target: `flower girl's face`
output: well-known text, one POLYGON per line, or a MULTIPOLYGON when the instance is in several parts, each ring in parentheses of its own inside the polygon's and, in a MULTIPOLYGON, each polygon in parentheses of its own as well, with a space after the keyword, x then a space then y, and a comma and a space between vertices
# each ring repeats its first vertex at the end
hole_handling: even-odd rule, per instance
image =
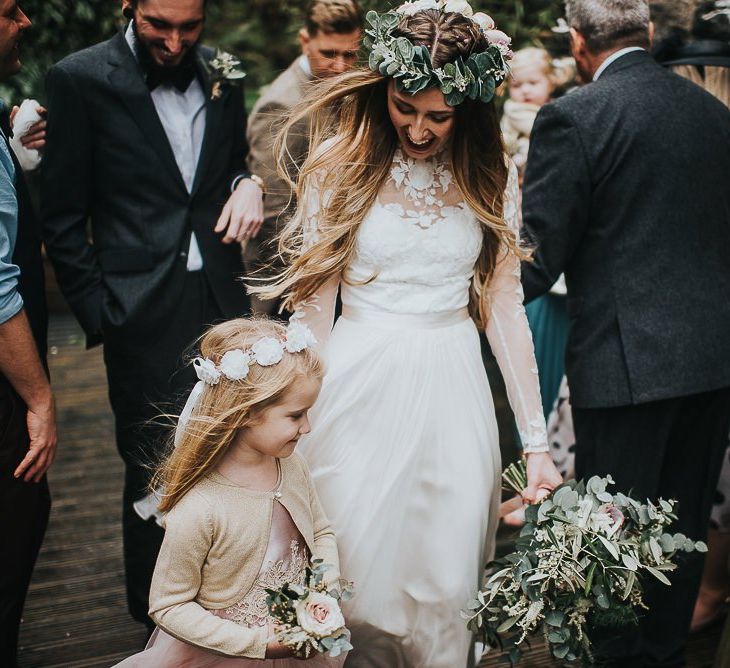
POLYGON ((243 429, 239 441, 243 446, 262 455, 280 458, 289 457, 294 451, 300 437, 310 431, 308 412, 316 400, 321 388, 321 379, 299 378, 292 385, 279 402, 269 407, 262 412, 251 426, 243 429))
POLYGON ((396 90, 395 82, 391 80, 388 87, 388 111, 403 151, 409 158, 422 159, 433 156, 446 146, 451 139, 454 123, 454 108, 446 104, 445 98, 438 88, 429 88, 414 95, 396 90))

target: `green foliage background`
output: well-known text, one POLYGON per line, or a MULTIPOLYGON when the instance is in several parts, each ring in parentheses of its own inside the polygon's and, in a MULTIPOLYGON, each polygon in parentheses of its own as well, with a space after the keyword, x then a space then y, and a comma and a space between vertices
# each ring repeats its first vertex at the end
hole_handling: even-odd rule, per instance
MULTIPOLYGON (((25 97, 35 97, 43 102, 43 77, 50 65, 73 52, 108 38, 122 25, 120 0, 20 0, 20 5, 34 24, 22 45, 23 71, 0 89, 3 98, 14 103, 25 97)), ((253 95, 291 62, 298 52, 296 37, 306 0, 210 0, 205 42, 240 56, 248 73, 247 90, 253 95)), ((562 38, 556 38, 549 29, 563 13, 563 2, 558 0, 472 0, 475 10, 488 12, 495 20, 499 28, 511 35, 517 48, 537 40, 558 53, 566 48, 562 38)), ((385 10, 399 4, 399 0, 361 0, 365 9, 385 10)))

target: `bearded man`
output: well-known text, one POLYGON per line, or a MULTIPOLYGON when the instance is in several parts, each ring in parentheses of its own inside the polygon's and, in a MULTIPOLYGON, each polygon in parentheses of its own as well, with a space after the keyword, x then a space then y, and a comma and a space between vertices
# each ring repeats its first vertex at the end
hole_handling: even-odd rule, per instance
POLYGON ((61 290, 86 333, 88 346, 103 342, 111 405, 115 414, 117 447, 126 465, 123 510, 124 550, 129 610, 134 618, 152 627, 147 615, 149 584, 163 533, 153 520, 142 520, 131 505, 146 494, 150 468, 159 461, 167 432, 163 425, 149 423, 161 413, 179 413, 179 398, 188 392, 194 379, 184 366, 183 353, 212 322, 247 314, 248 300, 237 278, 242 272, 239 242, 263 218, 261 181, 246 170, 246 123, 241 82, 200 40, 206 17, 206 0, 123 0, 123 14, 129 21, 125 29, 110 40, 68 56, 47 73, 48 129, 43 171, 42 214, 45 241, 61 290))

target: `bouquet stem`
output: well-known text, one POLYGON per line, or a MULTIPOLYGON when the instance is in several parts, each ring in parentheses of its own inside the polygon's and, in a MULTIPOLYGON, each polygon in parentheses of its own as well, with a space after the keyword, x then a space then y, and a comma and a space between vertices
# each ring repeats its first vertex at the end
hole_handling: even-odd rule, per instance
POLYGON ((523 456, 520 460, 509 465, 503 472, 502 477, 505 489, 520 494, 527 488, 527 477, 526 460, 523 456))

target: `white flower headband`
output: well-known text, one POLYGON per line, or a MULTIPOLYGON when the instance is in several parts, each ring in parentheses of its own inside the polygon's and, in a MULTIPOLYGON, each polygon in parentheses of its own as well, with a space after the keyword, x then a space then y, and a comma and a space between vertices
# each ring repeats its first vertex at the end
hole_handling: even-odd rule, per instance
POLYGON ((257 364, 261 366, 271 366, 280 362, 285 352, 297 353, 315 345, 317 341, 311 330, 304 324, 293 319, 287 328, 285 338, 281 340, 273 337, 263 337, 255 342, 249 349, 234 349, 226 352, 222 357, 218 365, 208 358, 197 357, 193 362, 198 379, 209 386, 218 385, 222 375, 233 382, 247 378, 251 364, 257 364))

